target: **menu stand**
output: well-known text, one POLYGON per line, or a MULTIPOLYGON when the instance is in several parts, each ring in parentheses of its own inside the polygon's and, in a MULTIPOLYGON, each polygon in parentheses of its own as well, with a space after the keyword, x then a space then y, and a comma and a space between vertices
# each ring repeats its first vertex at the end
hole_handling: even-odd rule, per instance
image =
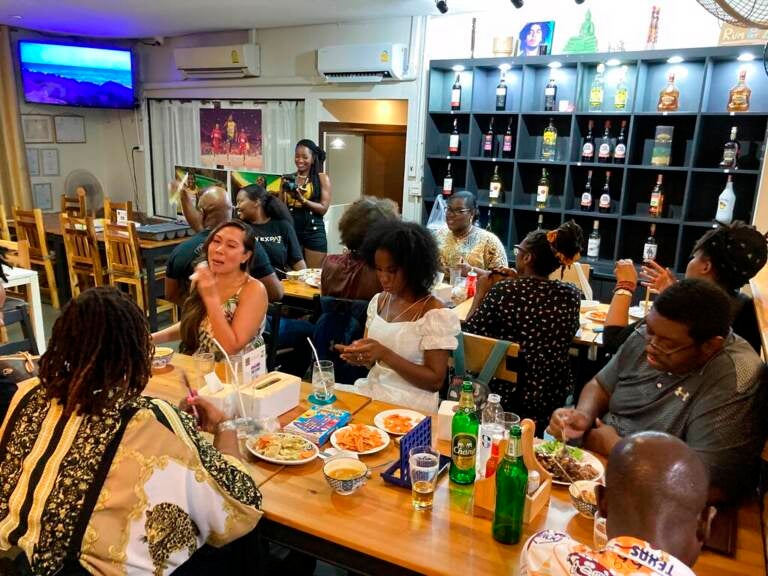
MULTIPOLYGON (((411 449, 418 446, 432 446, 432 417, 426 417, 400 439, 400 458, 391 466, 381 473, 382 478, 388 482, 406 488, 411 488, 411 482, 409 472, 409 454, 411 449)), ((441 454, 438 475, 441 474, 450 465, 451 459, 441 454)))

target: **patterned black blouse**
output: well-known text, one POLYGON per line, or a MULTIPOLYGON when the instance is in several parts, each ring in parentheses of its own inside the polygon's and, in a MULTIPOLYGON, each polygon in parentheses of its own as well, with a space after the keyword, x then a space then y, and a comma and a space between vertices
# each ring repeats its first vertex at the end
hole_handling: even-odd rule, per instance
POLYGON ((491 384, 492 391, 500 394, 503 409, 537 420, 537 433, 543 431, 553 410, 562 406, 573 388, 574 380, 569 364, 568 350, 579 327, 580 290, 564 282, 525 277, 498 283, 490 290, 473 316, 465 323, 464 331, 520 344, 520 359, 517 386, 495 380, 491 384))

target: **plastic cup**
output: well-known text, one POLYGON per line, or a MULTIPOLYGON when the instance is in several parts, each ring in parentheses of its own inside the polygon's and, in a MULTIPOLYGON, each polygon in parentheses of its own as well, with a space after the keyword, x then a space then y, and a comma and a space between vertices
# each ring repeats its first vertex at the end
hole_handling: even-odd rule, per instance
POLYGON ((409 451, 409 472, 412 490, 412 505, 415 510, 428 510, 433 507, 434 493, 440 465, 440 454, 430 446, 416 446, 409 451))
POLYGON ((336 398, 333 391, 335 386, 335 375, 333 362, 329 360, 321 360, 318 362, 313 362, 312 375, 312 393, 309 398, 309 401, 314 404, 331 404, 336 398))

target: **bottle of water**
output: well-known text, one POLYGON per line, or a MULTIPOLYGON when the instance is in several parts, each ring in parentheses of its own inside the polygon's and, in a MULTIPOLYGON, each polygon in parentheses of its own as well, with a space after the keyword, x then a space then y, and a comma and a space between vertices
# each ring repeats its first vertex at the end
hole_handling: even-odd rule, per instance
POLYGON ((499 448, 499 438, 502 438, 504 433, 503 426, 499 423, 501 415, 503 415, 503 409, 500 403, 500 396, 497 394, 489 394, 484 408, 481 415, 480 438, 477 455, 477 478, 486 478, 493 475, 499 460, 498 446, 499 448))

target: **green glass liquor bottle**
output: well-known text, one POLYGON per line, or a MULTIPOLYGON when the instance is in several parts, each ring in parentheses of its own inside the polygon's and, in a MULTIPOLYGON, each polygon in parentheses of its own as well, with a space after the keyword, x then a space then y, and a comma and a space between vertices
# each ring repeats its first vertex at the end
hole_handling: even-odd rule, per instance
POLYGON ((521 427, 515 424, 510 431, 510 437, 506 453, 497 469, 496 476, 496 504, 492 527, 493 538, 501 543, 512 544, 519 542, 522 532, 524 511, 528 481, 528 471, 523 460, 521 445, 521 427))
POLYGON ((472 484, 475 480, 475 465, 479 426, 479 422, 476 412, 473 394, 473 385, 471 381, 464 380, 458 408, 452 419, 452 456, 449 474, 451 480, 459 484, 472 484))

